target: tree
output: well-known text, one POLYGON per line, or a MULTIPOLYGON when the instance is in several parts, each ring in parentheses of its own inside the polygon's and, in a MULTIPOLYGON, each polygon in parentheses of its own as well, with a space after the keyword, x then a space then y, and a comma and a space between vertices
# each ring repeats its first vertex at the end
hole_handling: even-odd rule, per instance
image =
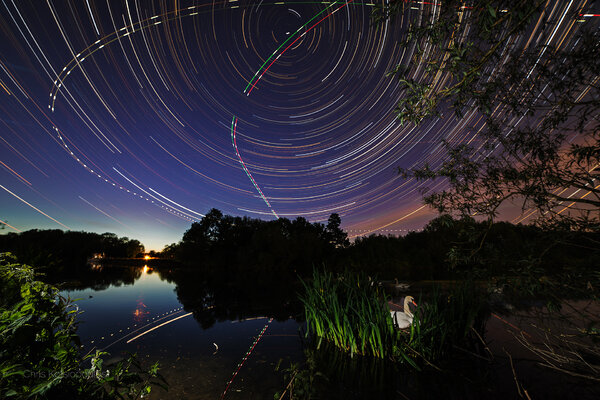
POLYGON ((220 230, 221 222, 223 215, 221 211, 217 209, 213 208, 201 219, 200 225, 206 239, 210 241, 217 241, 220 236, 220 230))
MULTIPOLYGON (((418 124, 429 118, 460 118, 473 113, 479 116, 468 141, 454 142, 446 141, 447 157, 435 163, 410 170, 400 169, 401 175, 422 179, 444 179, 447 183, 446 189, 436 193, 426 193, 425 202, 440 211, 462 216, 480 215, 492 220, 498 216, 500 207, 510 202, 519 204, 523 213, 531 214, 532 220, 540 226, 583 231, 600 231, 600 91, 600 33, 596 19, 577 22, 588 11, 575 5, 542 1, 520 0, 474 2, 475 7, 466 7, 463 1, 448 0, 424 7, 421 16, 408 29, 402 45, 414 55, 409 65, 398 65, 393 72, 405 89, 405 95, 398 105, 398 117, 404 123, 418 124)), ((385 20, 405 11, 405 3, 397 0, 375 12, 376 20, 385 20)))
POLYGON ((337 247, 346 247, 349 245, 349 241, 347 237, 347 233, 340 228, 341 222, 341 218, 336 212, 330 215, 326 228, 330 243, 337 247))
POLYGON ((137 257, 135 256, 140 253, 144 253, 145 249, 144 245, 142 243, 135 239, 131 239, 127 240, 127 238, 123 238, 120 240, 124 241, 124 244, 126 248, 126 257, 131 258, 137 257))

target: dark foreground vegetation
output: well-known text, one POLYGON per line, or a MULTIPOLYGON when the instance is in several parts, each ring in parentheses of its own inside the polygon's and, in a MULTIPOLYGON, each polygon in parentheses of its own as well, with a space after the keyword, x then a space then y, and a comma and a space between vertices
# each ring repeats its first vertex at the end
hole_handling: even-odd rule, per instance
POLYGON ((37 280, 33 268, 17 263, 13 256, 7 253, 0 253, 0 398, 32 399, 138 399, 150 392, 152 385, 166 387, 158 372, 158 363, 145 370, 133 355, 114 365, 109 366, 103 365, 103 358, 108 353, 96 351, 92 354, 80 354, 80 343, 77 333, 77 309, 70 299, 63 298, 56 288, 37 280))

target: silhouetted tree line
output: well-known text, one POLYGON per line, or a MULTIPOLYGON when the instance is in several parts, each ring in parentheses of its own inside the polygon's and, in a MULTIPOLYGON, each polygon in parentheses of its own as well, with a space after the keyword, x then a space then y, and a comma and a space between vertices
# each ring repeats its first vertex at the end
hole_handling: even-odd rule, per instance
POLYGON ((403 237, 398 237, 375 235, 357 239, 344 253, 345 258, 342 263, 354 269, 365 270, 383 277, 397 277, 403 279, 441 279, 452 278, 467 274, 473 274, 482 277, 509 275, 521 275, 535 271, 540 275, 547 274, 551 275, 574 271, 593 271, 600 266, 600 237, 599 233, 549 230, 530 225, 516 225, 506 222, 489 223, 476 221, 471 218, 455 219, 448 215, 443 215, 434 219, 420 232, 413 232, 403 237))
MULTIPOLYGON (((403 237, 376 235, 358 238, 351 244, 342 228, 339 215, 332 214, 326 224, 312 223, 301 217, 291 220, 284 218, 271 221, 225 215, 219 210, 213 209, 199 222, 193 223, 180 242, 169 245, 158 255, 173 260, 202 274, 209 285, 228 282, 237 290, 249 282, 265 282, 265 286, 310 275, 313 268, 322 266, 335 271, 351 270, 362 271, 382 279, 442 279, 458 277, 463 273, 476 273, 483 277, 503 275, 523 275, 540 276, 546 274, 592 271, 600 267, 600 233, 550 230, 528 225, 515 225, 504 222, 491 224, 468 218, 457 219, 444 215, 434 219, 420 232, 413 232, 403 237)), ((31 230, 19 234, 11 233, 0 236, 0 251, 10 251, 22 262, 38 267, 45 267, 46 274, 52 279, 85 278, 85 261, 95 253, 101 253, 107 257, 134 257, 145 250, 139 241, 110 233, 66 232, 59 230, 31 230)))
POLYGON ((365 272, 383 279, 444 279, 457 277, 464 273, 475 273, 483 277, 495 275, 522 274, 535 269, 549 274, 597 268, 600 264, 599 233, 548 230, 529 225, 516 225, 505 222, 490 224, 469 218, 455 219, 446 214, 434 219, 420 232, 413 232, 403 237, 376 235, 360 238, 350 244, 344 231, 340 229, 341 219, 337 214, 332 214, 327 225, 312 223, 301 217, 291 221, 285 218, 269 221, 224 215, 214 208, 199 222, 193 223, 180 242, 166 247, 162 255, 172 257, 187 266, 197 268, 205 273, 208 279, 250 281, 287 278, 294 279, 297 275, 307 276, 315 266, 325 265, 328 269, 339 271, 347 269, 365 272))
POLYGON ((332 214, 326 225, 319 223, 312 223, 301 217, 291 220, 284 218, 271 221, 225 215, 217 209, 211 209, 200 222, 195 222, 185 233, 180 242, 166 247, 161 255, 173 257, 186 266, 199 267, 208 272, 216 279, 255 279, 273 274, 281 274, 281 278, 294 277, 298 274, 303 275, 312 269, 313 265, 327 261, 349 244, 346 233, 340 228, 341 220, 337 214, 332 214))
POLYGON ((137 240, 118 236, 112 233, 97 234, 99 233, 52 230, 40 230, 34 229, 20 233, 9 233, 5 235, 0 235, 0 252, 12 252, 23 263, 37 267, 45 267, 54 274, 59 275, 82 269, 86 265, 86 260, 96 253, 100 253, 107 257, 134 257, 140 253, 144 252, 144 246, 137 240))

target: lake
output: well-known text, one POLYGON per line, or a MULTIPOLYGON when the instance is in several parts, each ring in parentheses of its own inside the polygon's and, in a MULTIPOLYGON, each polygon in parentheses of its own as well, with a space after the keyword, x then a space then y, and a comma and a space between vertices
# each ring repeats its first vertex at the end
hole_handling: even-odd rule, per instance
MULTIPOLYGON (((313 377, 323 398, 357 399, 368 398, 412 399, 417 398, 518 398, 525 395, 524 390, 533 398, 599 398, 600 392, 597 384, 572 378, 538 366, 535 355, 517 342, 511 332, 532 331, 530 325, 539 309, 521 311, 512 315, 494 314, 488 319, 485 339, 491 354, 478 358, 460 350, 450 364, 442 366, 442 373, 433 370, 417 373, 402 365, 398 366, 385 361, 356 358, 352 359, 325 345, 318 350, 304 337, 301 307, 296 298, 301 288, 298 283, 241 279, 215 283, 206 282, 197 271, 143 268, 106 268, 84 279, 67 283, 61 293, 74 299, 79 310, 79 330, 84 352, 100 349, 109 352, 108 363, 119 360, 125 352, 136 353, 146 366, 158 360, 163 375, 169 384, 169 392, 155 388, 149 398, 208 399, 273 399, 275 394, 283 391, 289 381, 289 375, 284 372, 293 363, 313 365, 313 377), (515 383, 515 373, 519 382, 519 389, 515 383)), ((397 303, 403 294, 398 292, 397 303)))
POLYGON ((227 309, 224 316, 216 314, 214 309, 203 310, 186 309, 178 299, 177 286, 159 273, 148 268, 125 268, 139 275, 132 284, 124 284, 118 281, 106 287, 77 290, 67 290, 60 293, 75 299, 81 313, 79 318, 81 322, 78 331, 84 345, 84 350, 98 349, 110 352, 109 362, 118 358, 123 351, 137 353, 141 360, 159 361, 161 368, 161 373, 169 383, 168 395, 160 389, 154 390, 152 398, 212 399, 221 397, 233 375, 263 329, 264 333, 241 367, 227 390, 226 398, 273 399, 274 393, 284 387, 283 375, 275 371, 277 364, 288 368, 290 362, 298 362, 302 356, 302 346, 299 334, 299 325, 293 318, 275 320, 266 315, 239 315, 243 318, 227 319, 229 314, 238 311, 227 309))

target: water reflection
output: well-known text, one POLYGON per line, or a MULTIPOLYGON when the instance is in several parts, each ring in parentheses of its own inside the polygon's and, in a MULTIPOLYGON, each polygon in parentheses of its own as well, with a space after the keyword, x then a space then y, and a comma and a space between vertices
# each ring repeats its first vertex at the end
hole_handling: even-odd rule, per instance
POLYGON ((91 289, 97 291, 106 290, 112 286, 133 285, 141 276, 144 271, 141 267, 108 267, 96 268, 93 267, 89 268, 83 268, 77 269, 77 272, 67 275, 53 275, 44 277, 44 281, 56 285, 63 290, 69 291, 91 289))
POLYGON ((288 279, 282 280, 276 275, 260 280, 246 280, 233 277, 224 281, 218 281, 207 276, 199 271, 191 270, 176 269, 157 272, 168 281, 176 284, 176 290, 177 297, 187 311, 194 312, 194 318, 199 322, 203 329, 209 328, 217 322, 235 320, 243 320, 259 317, 266 317, 273 318, 278 321, 284 321, 290 319, 301 319, 302 309, 296 294, 302 289, 298 281, 288 279))
MULTIPOLYGON (((83 312, 79 331, 86 352, 95 348, 110 352, 111 362, 120 359, 124 351, 136 353, 149 363, 160 361, 163 374, 170 383, 169 398, 212 399, 220 397, 232 375, 244 358, 270 317, 275 317, 231 383, 227 399, 243 398, 270 399, 283 383, 283 376, 274 369, 280 361, 286 364, 301 360, 302 354, 297 322, 288 316, 298 316, 300 308, 294 308, 297 287, 272 280, 250 284, 241 279, 229 280, 220 285, 216 279, 210 279, 199 271, 162 268, 148 267, 126 268, 104 267, 101 275, 96 271, 83 272, 77 280, 63 284, 63 294, 79 299, 77 303, 83 312)), ((157 392, 154 398, 164 398, 164 393, 157 392)))
MULTIPOLYGON (((227 393, 227 399, 272 399, 276 392, 281 392, 290 380, 282 371, 294 363, 303 365, 313 376, 320 398, 335 399, 400 399, 439 398, 453 399, 488 398, 516 398, 518 394, 512 366, 504 350, 510 351, 519 382, 535 398, 597 398, 598 389, 541 369, 531 355, 517 349, 512 336, 508 335, 506 323, 494 317, 487 322, 487 341, 494 355, 493 360, 488 361, 460 353, 444 365, 439 365, 443 372, 428 369, 417 374, 410 368, 383 360, 357 357, 351 358, 324 343, 316 351, 315 344, 298 332, 302 325, 302 309, 296 295, 302 289, 296 280, 277 275, 263 276, 258 279, 236 276, 221 279, 196 270, 157 268, 147 266, 133 268, 104 268, 101 272, 91 271, 79 274, 76 281, 63 285, 72 289, 66 293, 82 299, 78 303, 82 309, 80 333, 88 351, 91 345, 106 348, 116 357, 123 351, 136 352, 150 362, 159 361, 163 367, 162 372, 170 383, 169 398, 207 399, 219 398, 235 371, 240 368, 227 393), (270 318, 274 318, 241 369, 240 364, 270 318)), ((510 324, 524 325, 514 317, 503 316, 510 324)), ((157 392, 151 398, 165 398, 164 393, 157 392)))
POLYGON ((352 358, 323 342, 318 349, 315 343, 307 344, 305 352, 307 363, 315 376, 315 386, 314 391, 329 399, 433 399, 510 398, 505 391, 499 392, 496 377, 490 375, 490 364, 485 362, 476 362, 458 357, 452 360, 452 364, 443 367, 441 372, 426 368, 422 371, 416 371, 408 366, 388 361, 390 360, 359 357, 352 358))
POLYGON ((137 302, 137 306, 135 310, 133 312, 133 320, 137 322, 141 322, 146 316, 150 314, 150 313, 151 312, 147 311, 147 306, 144 304, 142 299, 138 299, 137 302))
MULTIPOLYGON (((82 268, 76 275, 67 277, 47 277, 47 281, 57 285, 66 292, 87 290, 102 291, 116 287, 132 285, 145 275, 155 274, 162 281, 174 284, 177 297, 186 310, 194 312, 194 316, 204 329, 208 328, 218 321, 235 320, 266 316, 271 317, 279 321, 301 317, 301 308, 296 295, 302 289, 297 280, 273 274, 254 279, 233 276, 223 280, 208 275, 200 270, 177 268, 153 268, 145 264, 143 267, 124 267, 82 268)), ((149 313, 142 297, 136 301, 135 318, 142 319, 149 313)))

